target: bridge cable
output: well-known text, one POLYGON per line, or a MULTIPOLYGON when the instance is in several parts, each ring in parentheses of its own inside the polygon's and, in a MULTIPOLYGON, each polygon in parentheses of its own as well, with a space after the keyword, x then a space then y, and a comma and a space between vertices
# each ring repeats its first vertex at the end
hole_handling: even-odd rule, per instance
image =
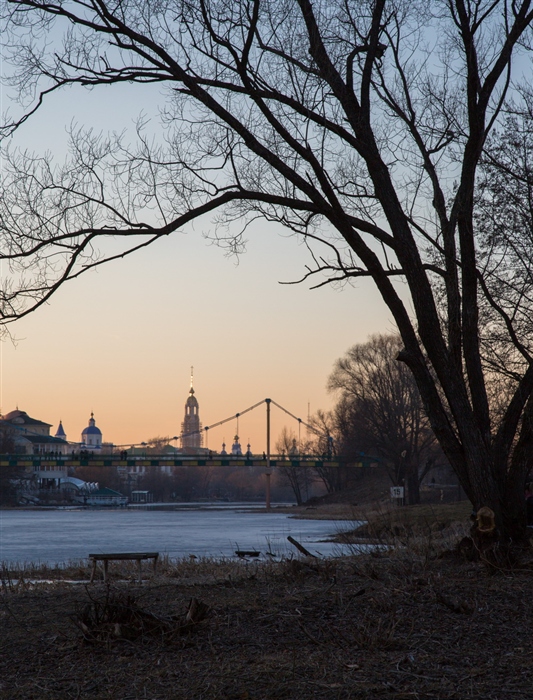
MULTIPOLYGON (((208 426, 204 426, 202 430, 206 431, 206 437, 208 431, 235 419, 238 421, 239 417, 253 410, 266 402, 266 398, 247 408, 222 420, 208 426)), ((298 417, 282 406, 273 400, 271 398, 271 403, 284 412, 299 423, 299 431, 302 424, 317 435, 325 437, 330 437, 327 433, 322 432, 310 424, 298 417)), ((181 439, 195 435, 201 434, 201 430, 197 430, 187 433, 183 433, 175 437, 181 439)), ((144 446, 143 443, 137 443, 135 444, 127 443, 133 447, 136 446, 144 446)), ((117 447, 127 446, 125 445, 119 445, 117 447)))
POLYGON ((302 424, 308 428, 316 434, 320 436, 329 437, 327 433, 323 433, 313 426, 307 423, 300 418, 297 417, 289 411, 282 406, 277 403, 273 400, 271 400, 272 404, 273 404, 295 420, 300 424, 302 424))

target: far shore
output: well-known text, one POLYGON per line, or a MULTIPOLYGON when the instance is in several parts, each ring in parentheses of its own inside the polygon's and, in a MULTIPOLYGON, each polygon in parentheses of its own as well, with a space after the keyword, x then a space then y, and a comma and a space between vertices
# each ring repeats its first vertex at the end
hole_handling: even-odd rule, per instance
MULTIPOLYGON (((264 513, 269 511, 264 504, 255 501, 245 502, 229 502, 207 501, 205 502, 184 502, 137 504, 129 504, 125 507, 87 506, 81 504, 27 505, 16 506, 4 505, 0 506, 0 511, 33 511, 72 510, 104 510, 111 509, 116 510, 129 509, 172 509, 189 508, 193 510, 201 510, 207 507, 211 510, 216 510, 218 506, 222 510, 234 507, 240 510, 247 510, 252 513, 264 513)), ((329 519, 334 520, 350 520, 355 519, 353 505, 342 503, 331 503, 315 505, 292 505, 271 503, 270 512, 285 513, 295 518, 321 520, 329 519)))
MULTIPOLYGON (((471 504, 465 500, 453 503, 420 504, 413 506, 399 506, 388 501, 382 500, 374 502, 358 504, 343 502, 321 502, 314 504, 293 505, 272 503, 270 509, 258 502, 201 502, 187 502, 133 505, 130 509, 182 509, 201 510, 205 507, 215 511, 218 505, 222 511, 233 507, 252 513, 283 513, 292 518, 306 520, 327 520, 350 521, 357 523, 364 521, 392 521, 404 524, 414 522, 418 525, 423 524, 446 527, 452 521, 467 521, 471 511, 471 504)), ((107 510, 107 506, 93 507, 73 504, 71 505, 0 506, 0 512, 5 511, 90 510, 100 511, 107 510)), ((125 508, 112 508, 117 511, 125 508)))

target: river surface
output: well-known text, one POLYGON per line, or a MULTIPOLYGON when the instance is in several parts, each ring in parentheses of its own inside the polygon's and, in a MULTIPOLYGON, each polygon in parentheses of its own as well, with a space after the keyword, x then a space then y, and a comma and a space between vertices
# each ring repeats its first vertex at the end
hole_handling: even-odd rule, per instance
POLYGON ((345 529, 353 528, 355 524, 329 520, 298 520, 281 513, 250 512, 250 506, 242 507, 227 504, 224 508, 191 507, 168 510, 128 508, 121 509, 69 510, 0 510, 0 562, 13 563, 46 563, 51 565, 87 559, 88 553, 140 551, 156 551, 174 558, 181 558, 190 556, 219 558, 235 557, 235 550, 256 550, 262 553, 271 552, 280 557, 298 553, 287 541, 288 534, 298 540, 311 552, 326 557, 343 554, 340 546, 323 540, 345 529))

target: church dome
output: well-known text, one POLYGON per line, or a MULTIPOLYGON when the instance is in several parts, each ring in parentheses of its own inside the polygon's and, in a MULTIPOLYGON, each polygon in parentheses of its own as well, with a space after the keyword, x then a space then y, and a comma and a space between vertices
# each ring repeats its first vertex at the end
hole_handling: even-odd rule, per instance
POLYGON ((101 436, 102 435, 101 431, 95 424, 94 414, 91 412, 91 417, 89 421, 89 425, 82 431, 82 436, 89 435, 97 435, 101 436))
POLYGON ((82 431, 82 435, 102 435, 101 431, 98 427, 94 426, 88 426, 82 431))
POLYGON ((195 396, 194 395, 194 389, 191 387, 188 398, 187 398, 186 402, 186 406, 198 406, 198 402, 195 396))

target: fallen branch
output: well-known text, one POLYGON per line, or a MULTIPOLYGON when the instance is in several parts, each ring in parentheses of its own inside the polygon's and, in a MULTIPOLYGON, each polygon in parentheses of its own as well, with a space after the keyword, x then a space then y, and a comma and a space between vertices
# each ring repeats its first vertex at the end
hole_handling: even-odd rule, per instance
POLYGON ((287 538, 289 542, 295 546, 300 552, 306 556, 314 558, 318 558, 313 554, 307 550, 307 549, 291 536, 289 535, 287 538))

